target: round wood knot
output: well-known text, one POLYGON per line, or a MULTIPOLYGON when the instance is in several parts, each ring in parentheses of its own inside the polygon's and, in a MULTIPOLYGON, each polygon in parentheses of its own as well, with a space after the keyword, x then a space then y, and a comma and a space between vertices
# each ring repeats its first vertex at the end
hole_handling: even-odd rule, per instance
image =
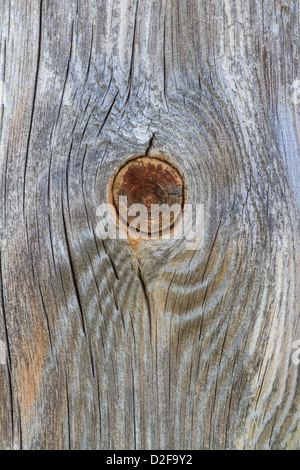
POLYGON ((120 222, 127 225, 130 237, 130 228, 138 215, 138 225, 135 231, 140 233, 141 238, 145 235, 154 238, 163 236, 164 232, 172 230, 182 212, 184 203, 184 184, 182 176, 175 166, 158 156, 144 156, 129 160, 125 165, 123 165, 120 169, 114 179, 112 187, 112 199, 120 222), (169 206, 167 211, 159 211, 159 215, 157 218, 158 211, 164 205, 169 206), (136 204, 142 205, 139 212, 139 208, 136 204))

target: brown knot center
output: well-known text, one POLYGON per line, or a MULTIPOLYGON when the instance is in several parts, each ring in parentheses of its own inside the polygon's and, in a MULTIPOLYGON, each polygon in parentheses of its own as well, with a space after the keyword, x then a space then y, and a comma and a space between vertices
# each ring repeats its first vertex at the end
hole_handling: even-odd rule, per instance
POLYGON ((182 211, 184 202, 184 185, 182 177, 176 167, 160 157, 151 157, 145 156, 129 160, 125 165, 121 167, 114 179, 112 187, 112 199, 120 221, 130 227, 133 220, 139 215, 139 231, 143 234, 160 237, 166 229, 169 230, 173 228, 176 223, 178 215, 175 210, 170 212, 170 217, 161 216, 155 220, 153 216, 153 205, 159 206, 166 205, 170 208, 175 205, 182 211), (137 212, 138 208, 131 207, 136 204, 143 205, 141 212, 137 212), (127 204, 123 204, 125 196, 127 199, 127 204))

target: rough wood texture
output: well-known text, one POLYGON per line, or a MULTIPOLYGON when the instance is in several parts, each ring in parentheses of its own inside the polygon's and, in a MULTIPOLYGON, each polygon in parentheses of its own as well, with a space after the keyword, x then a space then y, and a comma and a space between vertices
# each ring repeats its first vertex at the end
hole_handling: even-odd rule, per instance
POLYGON ((0 449, 299 449, 299 369, 291 360, 293 342, 300 339, 299 316, 300 105, 292 104, 292 84, 300 75, 300 5, 298 0, 2 0, 0 4, 1 170, 1 259, 0 338, 7 346, 7 365, 0 365, 0 449), (188 202, 205 204, 205 242, 201 251, 183 251, 181 242, 142 241, 135 252, 128 241, 100 241, 95 235, 97 205, 107 201, 107 186, 113 174, 128 158, 147 153, 151 155, 164 154, 185 174, 188 202))

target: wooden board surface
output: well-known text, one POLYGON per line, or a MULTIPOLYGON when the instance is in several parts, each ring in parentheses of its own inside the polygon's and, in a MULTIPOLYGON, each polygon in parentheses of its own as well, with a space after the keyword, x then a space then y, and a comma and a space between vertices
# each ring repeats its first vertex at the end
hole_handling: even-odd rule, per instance
POLYGON ((0 6, 0 92, 1 182, 0 227, 1 247, 0 270, 0 338, 7 350, 6 364, 0 366, 0 449, 299 449, 299 368, 292 360, 294 342, 300 340, 299 313, 300 106, 293 102, 293 82, 300 77, 300 5, 298 0, 30 0, 2 0, 0 6), (185 178, 188 203, 205 205, 205 240, 200 251, 186 251, 181 241, 162 240, 142 241, 135 251, 127 240, 100 240, 96 235, 98 205, 108 201, 108 185, 115 172, 130 157, 162 154, 180 169, 185 178))

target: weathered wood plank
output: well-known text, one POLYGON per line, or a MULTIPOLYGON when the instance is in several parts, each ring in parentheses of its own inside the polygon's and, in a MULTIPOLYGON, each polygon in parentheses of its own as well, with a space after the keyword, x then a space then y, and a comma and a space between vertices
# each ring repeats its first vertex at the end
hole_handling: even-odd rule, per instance
POLYGON ((293 342, 300 339, 299 314, 300 105, 292 103, 292 84, 300 75, 300 3, 293 0, 152 0, 76 0, 3 0, 0 5, 1 175, 0 339, 7 347, 7 365, 0 365, 0 448, 7 449, 178 449, 299 449, 299 368, 292 362, 293 342), (108 185, 115 172, 129 157, 145 154, 147 148, 150 155, 163 154, 180 169, 186 180, 187 202, 205 204, 205 242, 200 251, 184 251, 182 243, 166 240, 142 241, 135 251, 127 240, 99 240, 96 235, 97 207, 108 200, 108 185))

